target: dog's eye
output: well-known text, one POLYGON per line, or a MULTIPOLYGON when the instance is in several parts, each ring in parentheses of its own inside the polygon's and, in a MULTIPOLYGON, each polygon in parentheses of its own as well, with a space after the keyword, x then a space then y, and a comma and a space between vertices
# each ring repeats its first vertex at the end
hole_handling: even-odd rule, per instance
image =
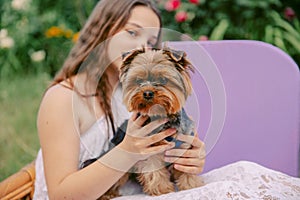
POLYGON ((136 84, 142 84, 143 83, 143 79, 139 78, 136 78, 136 84))
POLYGON ((165 77, 160 77, 158 80, 160 84, 165 85, 168 81, 169 80, 165 77))

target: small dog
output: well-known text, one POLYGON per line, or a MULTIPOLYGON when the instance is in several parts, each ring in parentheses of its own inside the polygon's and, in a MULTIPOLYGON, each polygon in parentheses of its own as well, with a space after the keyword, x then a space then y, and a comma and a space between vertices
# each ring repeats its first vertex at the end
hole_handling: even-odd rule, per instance
MULTIPOLYGON (((129 112, 135 111, 142 115, 147 115, 149 118, 144 125, 154 120, 164 117, 168 117, 169 121, 149 134, 154 134, 168 128, 176 128, 177 132, 173 135, 158 143, 160 144, 172 141, 176 143, 175 148, 190 148, 189 144, 176 140, 176 135, 181 134, 194 135, 194 122, 188 117, 183 108, 187 98, 192 92, 192 86, 189 73, 194 71, 193 67, 186 57, 185 52, 179 51, 164 47, 163 49, 139 49, 123 54, 123 62, 120 74, 120 81, 122 85, 123 95, 123 101, 129 112)), ((173 168, 172 163, 164 163, 164 154, 159 154, 148 158, 135 164, 134 171, 137 172, 136 177, 137 181, 143 186, 143 191, 147 194, 155 196, 176 191, 176 186, 178 190, 184 190, 202 186, 203 184, 200 177, 196 175, 184 173, 173 168)), ((115 185, 100 198, 102 200, 114 197, 119 196, 117 189, 127 181, 129 175, 127 172, 115 185)), ((114 145, 119 144, 125 136, 128 119, 118 129, 114 137, 111 141, 114 145)))
MULTIPOLYGON (((123 101, 129 112, 136 111, 141 115, 148 115, 152 121, 162 117, 168 117, 169 121, 161 127, 153 131, 153 134, 168 128, 177 128, 177 133, 171 137, 166 138, 167 141, 161 141, 161 143, 169 141, 174 141, 177 147, 190 148, 190 145, 177 140, 175 135, 180 134, 194 135, 194 122, 188 117, 183 108, 187 98, 192 93, 192 87, 189 72, 195 70, 187 59, 184 51, 178 51, 168 48, 147 50, 143 49, 133 51, 123 55, 123 64, 121 68, 120 81, 122 85, 123 95, 123 101)), ((150 195, 159 195, 175 191, 174 181, 179 191, 193 188, 203 185, 199 176, 185 173, 175 170, 172 165, 167 166, 163 159, 163 155, 155 155, 144 161, 138 162, 134 167, 139 173, 137 176, 137 180, 143 187, 144 192, 150 195)), ((116 135, 112 141, 116 146, 124 137, 128 120, 118 130, 116 135)))

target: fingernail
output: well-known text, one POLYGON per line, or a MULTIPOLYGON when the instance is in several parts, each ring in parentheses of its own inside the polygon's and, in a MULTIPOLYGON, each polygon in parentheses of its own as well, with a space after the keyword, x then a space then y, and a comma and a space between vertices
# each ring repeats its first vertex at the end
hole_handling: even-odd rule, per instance
POLYGON ((174 133, 178 130, 175 128, 170 128, 169 132, 172 133, 174 133))
POLYGON ((172 148, 175 147, 175 142, 170 142, 169 146, 172 148))
POLYGON ((170 119, 166 118, 162 121, 164 121, 164 123, 168 122, 169 120, 170 119))

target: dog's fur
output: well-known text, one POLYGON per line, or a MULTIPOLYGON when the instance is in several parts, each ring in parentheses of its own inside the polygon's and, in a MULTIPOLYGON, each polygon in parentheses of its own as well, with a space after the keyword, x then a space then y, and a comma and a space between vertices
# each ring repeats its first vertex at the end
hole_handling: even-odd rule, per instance
MULTIPOLYGON (((194 123, 186 114, 183 108, 187 98, 192 93, 192 86, 189 73, 193 68, 190 62, 188 61, 184 52, 173 50, 169 48, 157 49, 143 49, 145 48, 129 52, 123 55, 123 64, 121 68, 120 79, 123 91, 123 101, 129 112, 135 111, 142 115, 146 115, 150 117, 145 124, 162 117, 169 117, 169 122, 155 130, 149 134, 154 134, 170 127, 178 129, 176 134, 158 143, 160 144, 172 141, 176 143, 176 148, 190 148, 189 144, 176 140, 176 135, 181 134, 194 135, 194 123)), ((140 161, 134 166, 134 170, 138 173, 136 178, 143 187, 143 191, 150 195, 159 195, 176 191, 176 186, 178 190, 184 190, 198 187, 203 185, 199 176, 191 174, 184 173, 173 168, 172 163, 165 163, 163 154, 150 156, 147 160, 140 161)), ((112 188, 103 195, 100 199, 107 199, 118 196, 118 188, 124 184, 128 178, 128 174, 125 174, 112 188)), ((128 119, 118 130, 111 142, 116 145, 122 141, 125 135, 128 119)))

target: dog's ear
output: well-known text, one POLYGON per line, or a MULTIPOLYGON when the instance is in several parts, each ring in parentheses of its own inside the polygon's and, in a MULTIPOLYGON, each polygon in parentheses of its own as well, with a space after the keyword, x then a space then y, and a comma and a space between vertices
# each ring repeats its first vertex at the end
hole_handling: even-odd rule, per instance
POLYGON ((122 55, 122 61, 123 61, 127 60, 128 56, 129 58, 132 53, 132 51, 127 51, 129 52, 123 52, 122 55))
POLYGON ((180 51, 171 49, 169 49, 168 53, 171 59, 172 59, 176 62, 178 62, 185 56, 185 52, 184 51, 180 51))
POLYGON ((136 56, 141 53, 144 53, 145 51, 145 49, 143 48, 141 49, 136 49, 126 52, 122 53, 122 57, 123 65, 125 65, 130 64, 135 57, 136 56))
POLYGON ((192 85, 190 77, 190 72, 194 72, 194 68, 190 61, 187 58, 187 56, 185 52, 184 51, 176 50, 166 47, 165 46, 163 52, 169 57, 170 61, 174 63, 176 69, 182 74, 183 78, 183 82, 186 90, 185 93, 185 97, 189 96, 192 92, 192 85))
POLYGON ((144 48, 141 49, 137 49, 122 53, 122 64, 120 69, 120 73, 119 78, 120 76, 120 80, 122 83, 125 77, 126 72, 129 70, 130 65, 133 60, 138 54, 146 52, 144 48))
POLYGON ((166 48, 166 46, 163 51, 170 59, 175 65, 176 69, 180 72, 185 71, 189 71, 194 72, 194 69, 191 63, 187 58, 187 56, 185 52, 184 51, 176 50, 170 48, 166 48))

